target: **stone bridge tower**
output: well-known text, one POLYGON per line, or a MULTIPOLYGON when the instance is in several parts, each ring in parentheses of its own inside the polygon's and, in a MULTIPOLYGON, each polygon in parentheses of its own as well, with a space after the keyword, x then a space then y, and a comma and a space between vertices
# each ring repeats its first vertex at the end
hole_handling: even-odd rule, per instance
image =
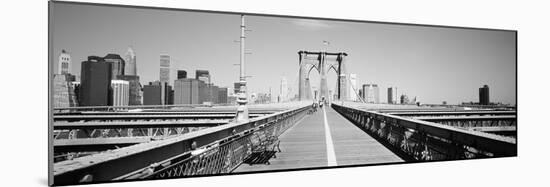
POLYGON ((331 70, 334 70, 337 75, 337 92, 339 100, 348 100, 348 87, 346 75, 347 71, 345 67, 345 61, 346 53, 311 52, 305 51, 298 51, 299 59, 299 99, 302 101, 312 99, 311 86, 309 78, 310 73, 314 68, 319 73, 320 77, 319 94, 319 98, 325 97, 324 98, 328 99, 330 98, 326 74, 331 70))

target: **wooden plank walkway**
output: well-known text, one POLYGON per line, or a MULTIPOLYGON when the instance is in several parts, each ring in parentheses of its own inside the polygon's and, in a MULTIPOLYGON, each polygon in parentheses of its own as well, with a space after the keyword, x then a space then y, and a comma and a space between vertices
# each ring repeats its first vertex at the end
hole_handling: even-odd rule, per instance
POLYGON ((315 113, 307 117, 279 136, 281 152, 276 154, 276 158, 270 158, 270 165, 264 164, 243 164, 232 172, 242 172, 272 170, 307 168, 334 166, 399 162, 404 161, 390 151, 381 144, 329 107, 325 107, 326 111, 327 125, 325 125, 325 118, 323 110, 319 110, 315 113), (325 126, 328 126, 330 137, 325 133, 325 126), (335 161, 330 157, 331 153, 334 153, 335 161), (328 144, 332 141, 332 145, 328 144))

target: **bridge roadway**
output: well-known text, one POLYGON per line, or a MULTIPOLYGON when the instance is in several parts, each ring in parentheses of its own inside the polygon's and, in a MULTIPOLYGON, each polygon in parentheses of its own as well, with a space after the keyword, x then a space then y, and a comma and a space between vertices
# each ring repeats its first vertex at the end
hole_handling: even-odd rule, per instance
POLYGON ((399 162, 403 162, 403 160, 366 133, 361 130, 330 107, 324 107, 324 108, 305 118, 279 136, 281 152, 276 153, 276 157, 269 160, 270 164, 253 164, 251 165, 244 163, 232 172, 244 172, 268 170, 277 170, 320 167, 354 165, 385 163, 399 162))

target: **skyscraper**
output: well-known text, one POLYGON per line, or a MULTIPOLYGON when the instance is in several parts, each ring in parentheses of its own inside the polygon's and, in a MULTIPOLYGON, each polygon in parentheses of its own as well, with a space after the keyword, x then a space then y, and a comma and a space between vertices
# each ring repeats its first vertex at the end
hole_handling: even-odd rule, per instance
POLYGON ((488 105, 490 104, 489 93, 489 89, 488 85, 484 85, 483 87, 479 88, 479 104, 482 105, 488 105))
POLYGON ((219 87, 212 84, 211 83, 208 87, 209 93, 208 95, 210 96, 209 101, 210 102, 213 104, 215 104, 219 102, 218 100, 219 92, 218 94, 219 90, 219 87))
POLYGON ((111 64, 112 71, 111 78, 113 79, 117 79, 119 75, 124 75, 125 63, 121 56, 117 54, 108 54, 102 59, 106 62, 111 64))
POLYGON ((204 102, 208 102, 210 98, 209 92, 209 88, 207 84, 203 81, 202 80, 198 80, 198 100, 199 100, 198 104, 203 104, 204 102))
POLYGON ((143 105, 161 105, 161 92, 162 86, 159 84, 152 84, 150 81, 149 85, 145 85, 143 88, 143 105))
POLYGON ((80 89, 81 85, 80 80, 78 81, 72 81, 71 84, 73 87, 74 94, 75 98, 75 106, 78 106, 79 104, 80 98, 79 100, 80 95, 79 92, 80 94, 80 89))
POLYGON ((210 78, 211 78, 208 70, 196 70, 196 74, 194 75, 196 75, 195 79, 200 80, 201 80, 206 84, 210 84, 211 82, 210 78))
POLYGON ((363 84, 362 89, 363 97, 366 103, 378 103, 380 102, 379 97, 379 88, 377 84, 363 84))
POLYGON ((118 78, 120 80, 124 80, 129 82, 129 105, 141 105, 142 103, 141 87, 142 88, 140 81, 139 76, 133 75, 119 75, 118 78))
POLYGON ((79 89, 79 98, 80 106, 108 106, 110 98, 109 99, 110 91, 110 83, 112 74, 111 63, 104 62, 103 58, 95 56, 89 56, 87 61, 83 61, 81 67, 81 85, 79 89))
POLYGON ((339 94, 340 100, 345 101, 349 99, 349 84, 350 84, 348 80, 348 76, 345 74, 340 74, 340 87, 339 94))
POLYGON ((59 56, 58 61, 58 69, 57 74, 54 74, 53 81, 53 94, 54 100, 53 98, 54 107, 69 107, 78 106, 77 96, 75 94, 75 86, 71 83, 75 81, 75 76, 70 74, 70 70, 72 62, 71 61, 71 56, 64 49, 59 56))
POLYGON ((218 94, 218 103, 219 103, 223 104, 228 103, 228 88, 222 87, 220 89, 219 87, 218 94))
POLYGON ((126 62, 124 70, 124 75, 137 75, 136 54, 135 56, 135 53, 131 47, 128 47, 128 50, 126 54, 125 55, 125 62, 126 62))
POLYGON ((174 85, 174 103, 177 104, 199 104, 199 81, 195 79, 191 79, 183 78, 185 79, 181 79, 175 80, 174 85))
POLYGON ((377 84, 373 84, 372 87, 373 87, 374 97, 374 103, 380 103, 380 93, 379 88, 377 84))
POLYGON ((349 95, 350 97, 348 98, 352 101, 356 101, 358 99, 357 96, 358 92, 357 94, 359 88, 357 87, 357 83, 356 78, 357 80, 357 75, 355 74, 349 74, 349 83, 350 81, 349 92, 350 93, 349 95))
POLYGON ((177 79, 183 79, 187 78, 187 72, 184 70, 178 70, 177 73, 177 79))
POLYGON ((167 105, 173 105, 174 103, 174 90, 173 90, 171 85, 168 85, 167 81, 165 84, 164 82, 164 89, 165 89, 164 91, 166 100, 165 103, 167 105))
POLYGON ((161 93, 161 102, 163 105, 169 103, 169 97, 166 97, 170 95, 171 89, 168 89, 168 87, 170 79, 170 60, 171 60, 170 56, 165 54, 161 54, 160 57, 160 70, 159 77, 161 88, 162 86, 161 93))
POLYGON ((71 63, 71 58, 70 54, 69 54, 63 49, 60 55, 59 54, 58 63, 58 74, 68 74, 70 73, 71 63))
POLYGON ((200 81, 205 84, 199 84, 199 99, 201 104, 205 102, 212 103, 216 103, 215 99, 216 99, 218 95, 217 91, 218 90, 214 91, 215 88, 212 86, 214 86, 211 82, 211 77, 208 70, 196 70, 195 77, 195 79, 200 81))
POLYGON ((389 87, 388 90, 387 97, 388 95, 387 100, 388 98, 388 104, 397 104, 398 102, 397 88, 395 87, 389 87))
POLYGON ((159 78, 160 82, 169 82, 170 80, 170 60, 171 60, 169 55, 162 54, 161 56, 160 54, 160 69, 159 78))
MULTIPOLYGON (((288 99, 288 83, 286 77, 282 77, 281 80, 280 84, 279 97, 279 102, 286 102, 288 99)), ((307 93, 306 94, 307 96, 307 93)))
POLYGON ((130 89, 129 82, 124 80, 111 80, 112 98, 112 106, 128 106, 129 104, 129 93, 130 89))
POLYGON ((153 81, 155 82, 149 83, 153 85, 157 85, 161 87, 161 105, 169 105, 174 104, 174 100, 173 99, 174 93, 171 85, 167 84, 169 83, 167 82, 153 81))
POLYGON ((71 107, 78 106, 77 102, 77 98, 75 92, 75 86, 72 81, 71 79, 71 75, 69 74, 54 74, 53 83, 53 106, 56 107, 71 107))
MULTIPOLYGON (((205 102, 209 102, 213 99, 211 97, 207 97, 206 93, 212 91, 207 89, 208 88, 204 82, 196 79, 190 79, 184 78, 186 79, 179 79, 174 81, 174 104, 202 104, 205 102)), ((215 96, 217 97, 218 92, 215 96)))

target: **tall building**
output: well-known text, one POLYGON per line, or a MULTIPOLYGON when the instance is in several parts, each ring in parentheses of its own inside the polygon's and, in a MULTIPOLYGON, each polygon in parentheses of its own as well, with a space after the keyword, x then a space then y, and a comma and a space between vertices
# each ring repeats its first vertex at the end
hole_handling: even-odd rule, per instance
POLYGON ((170 95, 170 89, 167 88, 168 84, 170 80, 170 63, 171 59, 169 55, 161 54, 160 57, 160 66, 159 79, 161 84, 159 84, 163 87, 161 90, 161 102, 163 105, 169 103, 169 98, 166 96, 170 95))
POLYGON ((200 80, 198 80, 198 95, 199 93, 198 100, 198 104, 203 104, 204 102, 208 102, 210 98, 209 91, 209 87, 204 81, 200 80))
POLYGON ((372 88, 374 93, 373 92, 374 100, 373 102, 376 103, 380 103, 380 93, 379 88, 377 84, 372 84, 372 88))
POLYGON ((365 102, 370 103, 369 97, 373 97, 372 98, 374 101, 373 94, 371 95, 369 95, 369 92, 371 88, 371 84, 363 84, 361 88, 361 96, 365 102))
POLYGON ((161 95, 160 93, 161 99, 161 105, 169 105, 174 104, 173 95, 174 97, 174 92, 171 85, 168 84, 168 82, 155 81, 149 84, 160 86, 161 88, 161 95))
MULTIPOLYGON (((288 83, 286 77, 282 77, 281 80, 280 84, 279 97, 279 102, 284 102, 288 101, 289 97, 288 83)), ((307 93, 306 94, 307 96, 307 93)))
POLYGON ((111 64, 112 71, 111 78, 113 79, 117 79, 119 75, 125 75, 124 71, 125 67, 125 62, 120 55, 116 54, 108 54, 102 59, 106 62, 111 64))
POLYGON ((217 90, 213 90, 218 88, 211 83, 211 77, 208 70, 196 70, 195 77, 195 79, 200 81, 204 83, 205 84, 199 84, 199 99, 201 104, 205 102, 210 103, 212 104, 218 102, 216 101, 218 96, 217 90))
POLYGON ((137 75, 137 71, 136 56, 134 50, 130 47, 128 47, 128 50, 126 54, 125 55, 125 61, 126 63, 124 69, 124 75, 128 75, 133 76, 137 75))
POLYGON ((75 81, 75 76, 70 74, 70 70, 72 62, 70 54, 69 54, 63 49, 60 54, 58 58, 58 69, 57 74, 54 74, 53 81, 53 98, 54 96, 53 103, 54 107, 71 107, 78 106, 78 102, 77 98, 75 91, 75 86, 71 83, 75 81))
POLYGON ((187 77, 187 72, 184 70, 178 70, 177 73, 177 79, 186 79, 187 77))
POLYGON ((218 103, 223 104, 229 103, 228 102, 228 88, 222 87, 221 86, 218 90, 218 103))
MULTIPOLYGON (((166 87, 168 90, 168 105, 173 105, 174 103, 174 89, 172 89, 172 86, 168 86, 166 87)), ((168 84, 167 82, 166 84, 168 84)))
POLYGON ((378 103, 380 102, 379 97, 379 88, 377 84, 363 84, 362 89, 363 99, 368 103, 378 103))
POLYGON ((103 58, 95 56, 89 56, 87 61, 83 61, 81 64, 81 83, 79 91, 79 106, 108 106, 110 98, 109 99, 110 91, 110 84, 112 72, 111 63, 104 62, 103 58))
POLYGON ((211 84, 211 78, 208 70, 196 70, 195 79, 203 81, 206 84, 211 84))
POLYGON ((111 80, 112 98, 112 106, 128 106, 129 104, 129 93, 130 89, 129 82, 124 80, 111 80))
POLYGON ((219 90, 219 87, 212 84, 210 84, 209 87, 209 94, 210 98, 209 101, 213 104, 215 104, 219 102, 218 99, 219 101, 219 92, 218 94, 219 90))
POLYGON ((483 87, 479 88, 479 104, 482 105, 488 105, 490 104, 489 89, 488 85, 484 85, 483 87))
POLYGON ((398 102, 397 88, 395 87, 389 87, 388 89, 387 96, 388 104, 397 104, 398 102))
POLYGON ((357 86, 357 75, 355 74, 349 74, 349 84, 350 82, 349 91, 349 98, 351 101, 355 101, 359 99, 357 97, 359 88, 357 86))
POLYGON ((171 59, 169 55, 162 54, 161 56, 160 54, 160 69, 159 78, 160 82, 169 82, 170 80, 170 63, 171 59))
POLYGON ((73 77, 69 74, 54 74, 53 83, 53 107, 71 107, 78 106, 77 99, 75 92, 75 85, 73 84, 71 78, 73 77))
POLYGON ((161 92, 162 86, 159 84, 152 84, 150 81, 149 85, 145 85, 143 88, 143 105, 161 105, 161 92))
POLYGON ((68 74, 70 73, 71 63, 71 58, 70 54, 69 54, 63 49, 60 55, 59 54, 58 63, 58 73, 56 74, 68 74))
POLYGON ((168 85, 168 83, 164 83, 164 89, 165 89, 164 93, 166 94, 165 96, 166 100, 165 104, 168 105, 173 105, 174 103, 174 91, 172 87, 173 86, 168 85))
POLYGON ((174 104, 202 104, 201 97, 199 92, 201 87, 204 87, 204 82, 194 79, 190 79, 184 78, 186 79, 181 79, 175 80, 174 85, 174 104))
POLYGON ((349 96, 350 84, 349 86, 350 82, 348 80, 348 76, 345 74, 340 74, 340 88, 339 92, 340 92, 339 99, 343 101, 349 100, 349 96))
POLYGON ((140 81, 139 76, 133 75, 119 75, 118 78, 120 80, 124 80, 129 82, 129 105, 142 105, 142 92, 141 94, 142 87, 140 81))
POLYGON ((71 84, 73 87, 75 99, 75 106, 78 106, 79 105, 80 97, 79 99, 80 95, 80 86, 81 88, 80 80, 78 81, 72 81, 71 84))

